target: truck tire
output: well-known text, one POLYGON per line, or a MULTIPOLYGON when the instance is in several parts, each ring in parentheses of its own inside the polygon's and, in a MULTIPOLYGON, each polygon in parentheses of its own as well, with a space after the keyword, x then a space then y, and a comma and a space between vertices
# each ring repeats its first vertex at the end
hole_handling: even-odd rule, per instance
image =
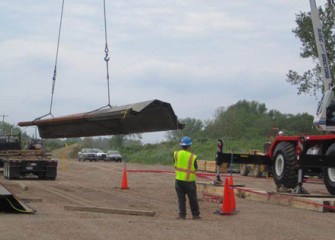
POLYGON ((4 165, 4 178, 9 180, 13 179, 12 174, 12 172, 9 166, 9 164, 7 161, 4 165))
POLYGON ((240 167, 240 175, 243 176, 248 176, 249 171, 248 168, 247 164, 241 164, 240 167))
POLYGON ((262 177, 261 165, 257 164, 255 164, 253 170, 253 176, 258 178, 261 177, 262 177))
MULTIPOLYGON (((326 188, 330 194, 335 195, 335 168, 328 168, 324 167, 323 170, 323 178, 326 188)), ((335 156, 335 143, 331 145, 330 146, 327 150, 326 153, 327 156, 335 156)))
POLYGON ((277 186, 283 186, 287 188, 293 188, 297 186, 298 182, 296 163, 295 145, 290 142, 281 142, 275 148, 273 161, 272 168, 273 177, 274 181, 277 186))
POLYGON ((8 163, 6 163, 8 162, 4 163, 4 178, 7 179, 8 179, 8 163))

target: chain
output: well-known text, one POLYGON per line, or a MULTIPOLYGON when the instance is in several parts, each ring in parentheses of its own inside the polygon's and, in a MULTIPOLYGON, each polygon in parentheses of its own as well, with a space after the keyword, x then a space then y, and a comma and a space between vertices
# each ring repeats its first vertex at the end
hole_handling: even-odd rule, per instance
POLYGON ((107 85, 108 103, 107 107, 108 106, 111 107, 110 102, 110 88, 109 71, 109 67, 108 63, 110 59, 109 54, 108 44, 107 35, 107 28, 106 11, 106 7, 105 0, 103 1, 104 13, 104 17, 105 35, 105 55, 104 59, 106 63, 106 69, 107 85))

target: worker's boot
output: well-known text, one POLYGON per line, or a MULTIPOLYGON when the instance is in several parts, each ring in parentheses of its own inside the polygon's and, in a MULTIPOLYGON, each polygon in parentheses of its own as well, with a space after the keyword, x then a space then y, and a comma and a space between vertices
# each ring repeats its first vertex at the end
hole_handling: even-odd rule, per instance
POLYGON ((222 181, 220 177, 221 176, 217 176, 217 181, 222 182, 222 181))

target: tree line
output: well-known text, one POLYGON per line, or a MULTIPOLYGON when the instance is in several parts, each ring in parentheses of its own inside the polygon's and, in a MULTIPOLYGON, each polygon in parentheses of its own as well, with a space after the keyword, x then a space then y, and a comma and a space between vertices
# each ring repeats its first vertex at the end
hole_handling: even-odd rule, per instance
MULTIPOLYGON (((218 107, 212 120, 203 121, 192 118, 188 118, 181 120, 186 126, 183 130, 183 135, 188 135, 194 138, 211 138, 250 139, 265 138, 269 133, 272 128, 278 128, 288 135, 292 135, 301 133, 312 134, 316 134, 316 131, 312 127, 313 117, 307 113, 289 114, 285 114, 275 110, 268 110, 265 104, 254 101, 240 100, 237 103, 227 107, 218 107)), ((180 136, 179 131, 169 131, 166 135, 168 141, 177 141, 180 136)))

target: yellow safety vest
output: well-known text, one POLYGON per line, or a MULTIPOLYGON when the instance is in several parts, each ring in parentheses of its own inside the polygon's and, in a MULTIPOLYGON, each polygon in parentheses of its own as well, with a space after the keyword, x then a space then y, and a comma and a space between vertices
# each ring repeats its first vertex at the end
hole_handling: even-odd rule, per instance
POLYGON ((190 182, 196 181, 196 170, 194 167, 194 163, 197 157, 196 155, 190 152, 183 150, 179 150, 181 151, 175 151, 174 154, 175 163, 174 164, 176 176, 177 181, 178 180, 190 182))

